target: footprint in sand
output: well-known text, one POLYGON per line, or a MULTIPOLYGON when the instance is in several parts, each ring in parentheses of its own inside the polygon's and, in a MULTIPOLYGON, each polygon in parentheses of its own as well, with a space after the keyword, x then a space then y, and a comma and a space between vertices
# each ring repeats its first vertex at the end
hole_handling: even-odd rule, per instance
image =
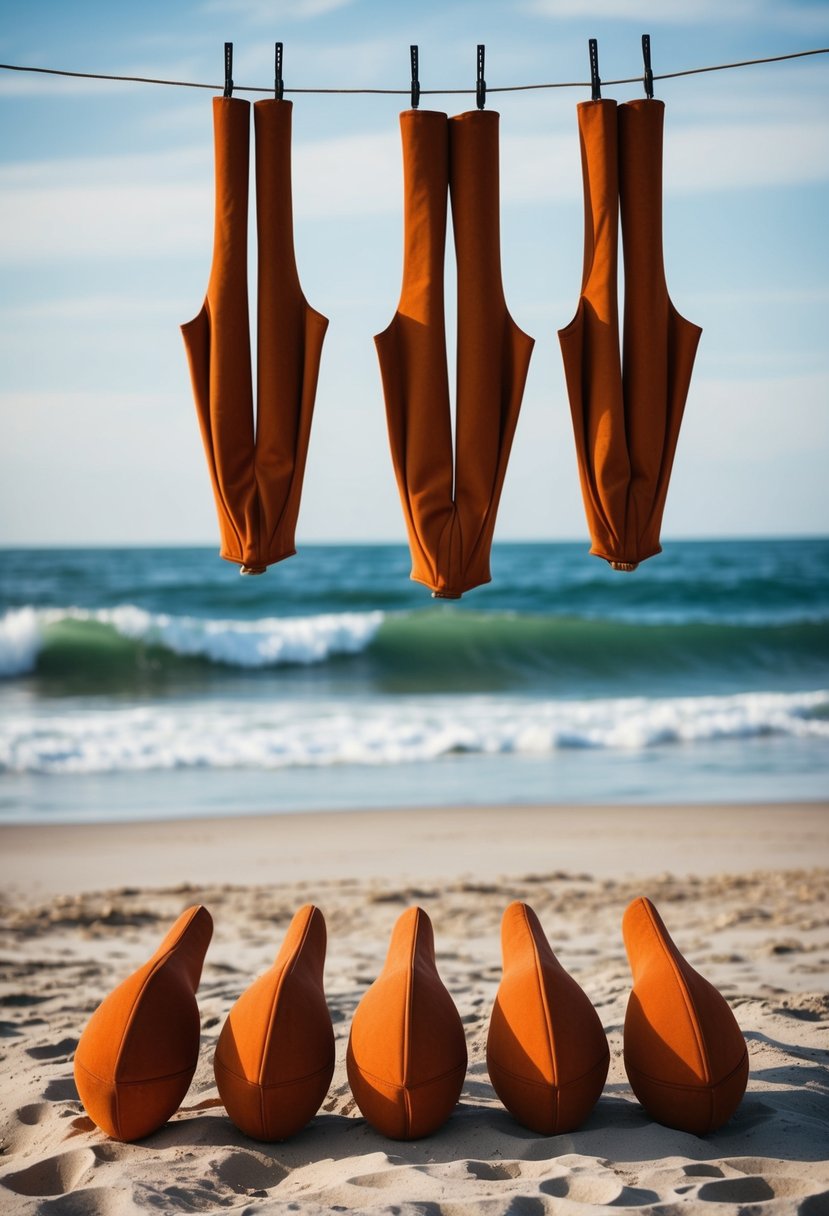
MULTIPOLYGON (((750 1204, 776 1199, 808 1199, 814 1210, 814 1216, 819 1212, 829 1212, 829 1193, 823 1185, 815 1180, 802 1179, 789 1175, 767 1175, 763 1178, 757 1175, 734 1178, 724 1178, 704 1183, 697 1192, 697 1200, 717 1203, 750 1204), (819 1204, 820 1199, 825 1206, 819 1204)), ((806 1209, 800 1204, 797 1211, 802 1215, 806 1209)))
POLYGON ((44 1090, 44 1096, 49 1102, 76 1101, 80 1100, 74 1080, 71 1076, 51 1079, 44 1090))
POLYGON ((96 1164, 95 1154, 89 1149, 77 1149, 41 1160, 24 1169, 7 1174, 0 1179, 0 1184, 15 1194, 37 1197, 63 1195, 73 1190, 77 1184, 96 1164))
POLYGON ((31 1126, 38 1124, 46 1120, 50 1113, 50 1106, 48 1101, 38 1103, 28 1104, 21 1107, 16 1111, 16 1117, 20 1123, 31 1126))
POLYGON ((122 1198, 119 1193, 109 1188, 91 1187, 87 1189, 82 1189, 51 1199, 44 1199, 37 1207, 38 1216, 117 1216, 124 1206, 122 1198))
POLYGON ((42 996, 24 992, 6 993, 0 997, 0 1007, 13 1008, 22 1008, 36 1006, 45 1002, 52 998, 48 996, 42 996))
POLYGON ((55 1060, 61 1058, 67 1058, 75 1053, 78 1043, 78 1038, 65 1038, 58 1043, 39 1046, 26 1049, 27 1054, 35 1060, 55 1060))
POLYGON ((53 1109, 47 1101, 23 1105, 16 1110, 3 1129, 2 1139, 3 1143, 3 1155, 0 1160, 7 1162, 11 1155, 25 1152, 41 1133, 37 1129, 53 1116, 53 1109))
POLYGON ((220 1182, 237 1194, 246 1194, 252 1191, 266 1191, 278 1185, 288 1175, 288 1170, 276 1161, 263 1154, 251 1152, 238 1152, 229 1155, 215 1166, 215 1173, 220 1182))
POLYGON ((516 1179, 522 1175, 522 1168, 520 1163, 516 1161, 499 1164, 493 1164, 483 1161, 467 1161, 466 1166, 467 1172, 473 1177, 482 1181, 502 1181, 516 1179))
POLYGON ((562 1176, 542 1181, 538 1189, 544 1194, 582 1204, 588 1204, 596 1206, 609 1205, 616 1207, 635 1207, 658 1202, 661 1196, 655 1191, 623 1185, 616 1178, 596 1176, 591 1177, 574 1175, 569 1177, 562 1176))

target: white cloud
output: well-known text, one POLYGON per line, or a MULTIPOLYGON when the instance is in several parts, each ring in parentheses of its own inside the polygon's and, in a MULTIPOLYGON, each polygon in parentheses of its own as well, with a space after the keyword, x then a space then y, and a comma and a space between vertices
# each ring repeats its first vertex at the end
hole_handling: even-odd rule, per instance
POLYGON ((720 123, 674 128, 665 137, 665 190, 679 195, 768 186, 782 186, 829 180, 829 118, 808 120, 805 116, 800 122, 720 123))
POLYGON ((643 23, 653 26, 666 25, 721 24, 752 26, 763 24, 807 31, 818 31, 827 28, 827 6, 810 3, 792 3, 780 4, 778 0, 729 0, 728 4, 719 0, 525 0, 524 10, 535 15, 555 19, 614 20, 643 23))
MULTIPOLYGON (((123 92, 128 86, 121 82, 79 77, 66 77, 37 72, 14 71, 0 73, 0 97, 75 96, 123 92)), ((136 89, 144 86, 132 85, 136 89)))
POLYGON ((145 320, 166 321, 172 311, 185 315, 188 307, 192 308, 192 301, 173 300, 165 293, 163 298, 140 298, 130 295, 93 294, 41 300, 32 303, 11 305, 0 308, 0 324, 7 327, 59 321, 68 324, 107 326, 133 325, 136 321, 145 320))
MULTIPOLYGON (((156 154, 15 163, 0 169, 0 259, 5 262, 107 256, 165 256, 206 250, 211 242, 213 194, 209 145, 156 154)), ((829 116, 796 121, 710 122, 671 125, 665 137, 665 188, 668 195, 690 195, 829 181, 829 116)), ((402 197, 401 153, 398 133, 390 130, 295 143, 293 165, 295 214, 302 220, 400 213, 402 197)), ((578 197, 582 191, 575 123, 570 134, 505 134, 502 139, 502 190, 505 203, 533 203, 578 197)))
POLYGON ((393 131, 378 134, 365 134, 305 143, 295 148, 293 175, 296 213, 315 218, 331 216, 361 216, 399 211, 402 205, 402 165, 399 136, 393 131))
POLYGON ((161 256, 208 247, 212 229, 212 194, 208 149, 181 149, 169 153, 125 156, 73 158, 11 164, 0 168, 0 260, 8 262, 48 259, 118 256, 161 256))
POLYGON ((733 0, 726 6, 719 0, 648 0, 526 0, 525 10, 539 16, 561 19, 578 18, 584 20, 600 18, 648 22, 652 24, 671 23, 690 24, 703 20, 742 20, 765 6, 755 0, 733 0))
POLYGON ((355 0, 208 0, 204 7, 205 12, 234 14, 253 23, 266 24, 272 27, 279 22, 314 19, 350 5, 355 0))
POLYGON ((688 458, 703 462, 710 453, 712 436, 716 435, 716 450, 725 453, 749 452, 752 459, 796 457, 809 452, 829 450, 829 374, 819 373, 806 376, 747 378, 696 378, 693 383, 683 427, 683 440, 688 458))

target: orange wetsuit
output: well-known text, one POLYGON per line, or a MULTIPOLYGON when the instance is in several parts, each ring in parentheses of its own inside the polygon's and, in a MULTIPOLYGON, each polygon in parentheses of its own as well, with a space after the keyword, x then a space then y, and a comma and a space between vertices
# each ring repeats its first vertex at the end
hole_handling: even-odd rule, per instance
POLYGON ((574 320, 559 333, 573 421, 583 497, 592 540, 591 552, 624 570, 661 551, 659 535, 671 469, 701 329, 680 316, 667 295, 662 248, 662 143, 664 103, 644 98, 617 106, 614 100, 589 101, 578 106, 585 203, 585 253, 581 296, 574 320), (617 290, 617 257, 620 208, 624 257, 625 287, 623 352, 620 356, 617 290))
POLYGON ((216 184, 215 228, 213 260, 205 302, 197 317, 182 327, 197 410, 219 518, 222 557, 240 564, 243 573, 255 573, 295 552, 295 535, 321 352, 328 320, 309 306, 299 284, 293 244, 291 181, 291 101, 264 100, 254 103, 257 238, 258 242, 257 401, 255 434, 247 288, 247 239, 250 103, 236 98, 216 97, 213 101, 216 184))
POLYGON ((458 598, 465 591, 490 580, 489 559, 496 514, 534 342, 515 325, 507 310, 501 277, 499 215, 498 113, 478 110, 450 118, 443 113, 409 109, 400 115, 404 170, 404 268, 400 304, 390 326, 375 339, 381 368, 392 458, 408 532, 413 567, 411 577, 429 586, 437 597, 458 598), (453 448, 444 318, 444 268, 447 204, 450 192, 457 262, 457 372, 455 454, 453 448))

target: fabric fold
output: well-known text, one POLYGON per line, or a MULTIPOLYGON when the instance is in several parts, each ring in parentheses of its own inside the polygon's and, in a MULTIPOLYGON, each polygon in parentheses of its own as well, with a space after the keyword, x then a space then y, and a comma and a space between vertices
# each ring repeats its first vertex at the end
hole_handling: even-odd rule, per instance
POLYGON ((256 404, 255 425, 247 276, 250 103, 239 98, 213 98, 215 170, 215 220, 213 259, 205 301, 197 317, 182 327, 197 412, 218 514, 222 558, 240 564, 243 573, 257 573, 295 552, 295 535, 322 349, 328 321, 307 303, 300 285, 294 252, 291 180, 292 102, 265 100, 254 103, 257 247, 258 251, 256 404))
POLYGON ((586 515, 592 541, 591 551, 618 569, 629 570, 661 551, 660 532, 670 476, 701 329, 681 316, 670 300, 665 277, 662 242, 662 160, 664 103, 643 98, 617 106, 615 100, 588 101, 577 106, 583 176, 585 214, 584 269, 579 305, 571 323, 559 332, 586 515), (620 350, 618 294, 618 246, 620 217, 623 246, 625 293, 622 346, 620 350))
POLYGON ((438 598, 455 598, 490 579, 489 559, 495 521, 534 342, 512 320, 505 305, 500 259, 498 113, 477 110, 451 118, 440 112, 411 110, 400 114, 404 175, 404 251, 403 282, 397 310, 388 328, 375 338, 384 392, 392 460, 406 524, 412 559, 412 578, 427 585, 438 598), (446 348, 444 289, 447 197, 451 197, 457 268, 458 325, 454 445, 446 348))

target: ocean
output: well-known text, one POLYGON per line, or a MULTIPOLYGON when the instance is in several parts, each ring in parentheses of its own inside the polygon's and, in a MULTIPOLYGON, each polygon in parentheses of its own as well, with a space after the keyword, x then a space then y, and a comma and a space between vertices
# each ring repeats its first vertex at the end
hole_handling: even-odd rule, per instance
POLYGON ((497 544, 493 551, 493 582, 455 602, 437 602, 408 578, 409 555, 403 546, 312 546, 258 578, 245 578, 208 548, 0 550, 0 822, 92 821, 326 809, 534 803, 617 804, 821 799, 829 796, 829 539, 770 540, 674 542, 632 574, 615 573, 581 544, 497 544))

